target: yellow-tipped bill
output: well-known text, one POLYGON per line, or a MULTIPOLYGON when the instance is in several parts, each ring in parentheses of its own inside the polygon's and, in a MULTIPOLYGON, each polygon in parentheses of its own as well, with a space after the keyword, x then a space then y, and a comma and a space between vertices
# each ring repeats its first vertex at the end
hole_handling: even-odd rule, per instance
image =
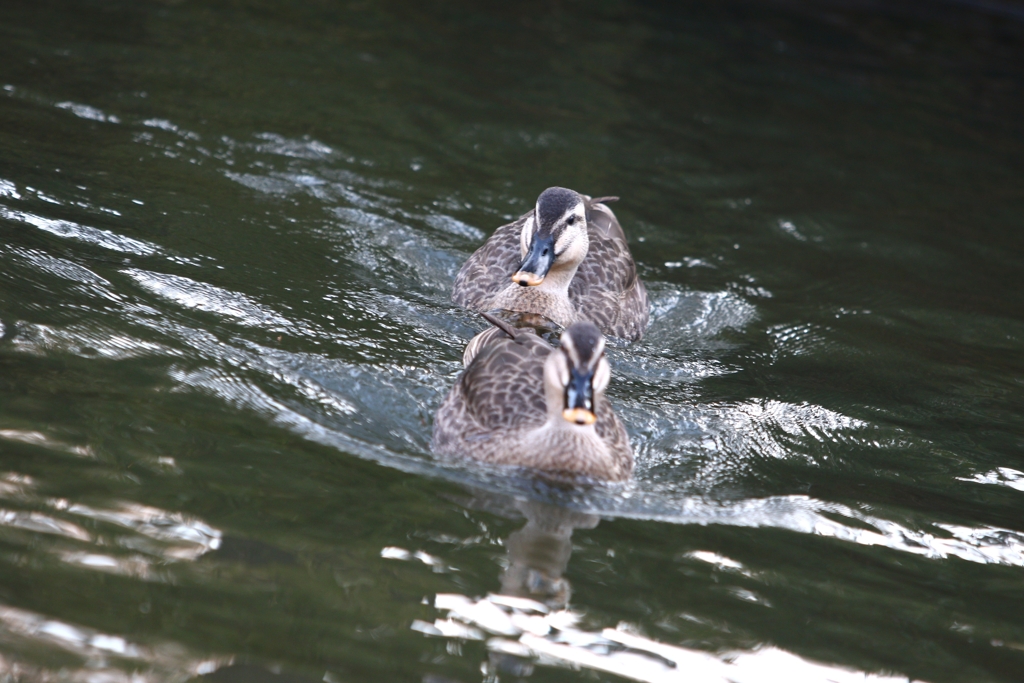
POLYGON ((589 425, 596 422, 596 416, 592 411, 582 408, 563 409, 563 418, 572 423, 580 425, 589 425))
POLYGON ((544 276, 540 276, 536 274, 524 271, 517 271, 512 277, 513 282, 522 286, 536 286, 541 284, 544 280, 544 276))
POLYGON ((517 271, 512 277, 513 282, 521 286, 536 286, 541 284, 554 263, 555 255, 555 246, 553 236, 536 234, 531 241, 526 254, 517 271))

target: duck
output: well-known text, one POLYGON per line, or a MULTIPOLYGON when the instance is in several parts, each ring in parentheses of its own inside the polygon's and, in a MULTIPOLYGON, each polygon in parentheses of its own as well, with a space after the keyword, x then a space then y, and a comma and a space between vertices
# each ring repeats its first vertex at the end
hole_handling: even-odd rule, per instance
POLYGON ((596 324, 604 334, 628 341, 641 340, 649 321, 649 308, 646 288, 639 277, 623 231, 615 215, 606 205, 618 197, 592 198, 567 188, 550 187, 540 194, 533 209, 514 221, 496 229, 490 238, 469 257, 456 276, 452 297, 455 304, 480 313, 501 310, 540 315, 565 328, 578 321, 587 320, 596 324))
POLYGON ((588 321, 574 322, 561 334, 559 346, 553 347, 531 329, 514 328, 498 318, 483 314, 493 326, 471 339, 464 355, 465 369, 438 409, 433 429, 432 449, 440 458, 473 459, 492 464, 528 469, 552 481, 622 482, 632 476, 633 458, 627 431, 603 394, 612 374, 605 353, 605 339, 598 326, 588 321))

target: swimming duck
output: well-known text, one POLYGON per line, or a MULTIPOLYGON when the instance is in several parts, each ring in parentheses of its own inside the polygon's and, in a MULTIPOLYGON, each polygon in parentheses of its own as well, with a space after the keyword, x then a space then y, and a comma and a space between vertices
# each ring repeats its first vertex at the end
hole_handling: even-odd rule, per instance
POLYGON ((540 314, 565 328, 578 320, 591 320, 607 335, 634 341, 642 337, 649 320, 647 292, 639 277, 622 229, 613 213, 604 203, 618 199, 614 197, 591 198, 566 188, 552 187, 541 193, 534 209, 513 222, 500 227, 463 265, 456 278, 452 298, 454 303, 476 311, 504 310, 540 314))
POLYGON ((604 353, 605 339, 593 322, 576 322, 563 331, 559 348, 554 348, 532 331, 516 329, 485 314, 495 326, 481 333, 470 342, 464 359, 467 367, 437 411, 431 448, 440 456, 467 457, 495 464, 532 468, 557 479, 626 480, 632 474, 633 458, 626 430, 603 395, 610 378, 610 368, 604 353))

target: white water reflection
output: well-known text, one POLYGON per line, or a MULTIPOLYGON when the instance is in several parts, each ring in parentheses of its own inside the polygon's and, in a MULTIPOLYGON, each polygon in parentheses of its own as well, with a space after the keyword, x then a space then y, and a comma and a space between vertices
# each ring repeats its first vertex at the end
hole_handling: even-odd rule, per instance
POLYGON ((91 535, 82 528, 74 524, 38 512, 16 511, 0 509, 0 527, 15 528, 39 533, 59 535, 75 540, 88 542, 92 540, 91 535))
POLYGON ((319 160, 328 158, 335 154, 335 150, 328 145, 307 136, 300 138, 287 138, 276 133, 264 132, 255 135, 261 142, 255 145, 256 150, 262 153, 284 156, 298 159, 319 160))
MULTIPOLYGON (((95 454, 88 445, 74 445, 53 438, 39 431, 12 429, 0 429, 0 439, 28 444, 68 453, 81 457, 94 458, 95 454)), ((0 482, 0 497, 7 490, 3 487, 11 481, 10 477, 16 477, 17 475, 8 474, 0 482)))
POLYGON ((692 291, 664 283, 650 282, 648 288, 651 304, 651 325, 642 342, 642 348, 659 351, 677 351, 682 348, 702 348, 721 349, 731 346, 715 338, 726 329, 743 330, 757 319, 757 309, 742 297, 729 291, 709 292, 692 291))
MULTIPOLYGON (((449 654, 462 653, 457 641, 485 641, 490 655, 481 667, 488 680, 498 680, 508 675, 520 680, 532 673, 535 665, 566 667, 609 673, 644 683, 766 683, 770 681, 797 681, 802 683, 907 682, 905 677, 870 673, 814 662, 767 644, 752 649, 711 652, 668 644, 644 637, 637 626, 620 622, 615 628, 586 628, 594 619, 569 607, 571 588, 565 575, 573 548, 572 537, 574 529, 595 527, 598 518, 554 506, 476 491, 462 504, 506 516, 524 515, 528 522, 503 542, 508 554, 500 577, 501 593, 475 599, 458 593, 436 593, 433 607, 443 615, 431 621, 413 619, 409 628, 425 635, 456 641, 455 647, 448 647, 449 654)), ((740 563, 709 551, 692 551, 686 557, 711 564, 724 571, 757 578, 740 563)), ((382 558, 410 561, 419 553, 392 547, 381 550, 382 558)), ((749 590, 733 587, 728 591, 738 598, 771 607, 749 590)))
POLYGON ((962 477, 957 479, 961 481, 992 485, 1004 486, 1010 488, 1020 491, 1024 491, 1024 472, 1012 468, 1004 467, 1000 467, 991 471, 983 473, 977 473, 972 477, 966 478, 962 477))
POLYGON ((99 122, 114 123, 116 124, 121 122, 120 118, 114 115, 105 113, 101 110, 92 106, 68 101, 55 103, 55 108, 66 110, 81 118, 99 122))
POLYGON ((412 552, 401 547, 384 547, 380 554, 383 559, 392 559, 404 561, 418 561, 430 567, 436 572, 440 573, 450 571, 450 570, 440 558, 421 551, 412 552))
POLYGON ((1024 533, 998 527, 969 527, 936 522, 917 528, 833 502, 822 501, 806 496, 779 496, 728 503, 717 503, 696 499, 685 499, 674 513, 668 510, 656 511, 655 507, 667 503, 656 496, 640 496, 643 501, 639 504, 627 502, 619 506, 614 516, 656 520, 675 523, 724 524, 734 526, 775 528, 837 539, 865 546, 876 546, 933 559, 956 558, 976 563, 1024 567, 1024 533), (847 523, 838 520, 844 517, 851 521, 847 523), (648 512, 642 509, 649 504, 648 512))
MULTIPOLYGON (((885 683, 910 682, 906 677, 869 673, 813 662, 775 647, 765 646, 753 650, 712 653, 670 645, 642 637, 628 623, 595 631, 578 628, 582 616, 569 610, 552 611, 543 604, 513 596, 491 595, 477 600, 458 594, 437 594, 433 606, 446 615, 432 623, 415 619, 409 627, 428 636, 462 640, 486 640, 488 650, 497 654, 532 660, 543 666, 565 666, 609 673, 644 683, 836 683, 872 682, 885 683)), ((492 659, 485 667, 490 675, 498 674, 492 659)))
POLYGON ((753 456, 785 459, 794 457, 793 449, 782 439, 788 437, 797 438, 809 437, 822 443, 841 440, 843 434, 870 427, 868 423, 807 402, 795 404, 772 400, 713 405, 704 409, 701 422, 708 428, 703 443, 705 447, 747 453, 753 456))
POLYGON ((135 269, 125 269, 121 271, 141 286, 151 292, 184 307, 229 317, 244 325, 284 331, 290 326, 289 321, 283 317, 237 292, 231 292, 215 286, 180 276, 135 269))
POLYGON ((828 341, 831 330, 820 325, 805 323, 775 325, 769 327, 767 333, 772 344, 771 357, 772 362, 776 362, 785 357, 809 355, 819 352, 828 345, 828 341))
POLYGON ((52 256, 36 249, 13 247, 5 247, 0 244, 0 254, 14 258, 30 270, 44 272, 86 286, 86 291, 99 294, 114 301, 119 301, 120 297, 114 292, 110 282, 83 266, 66 259, 52 256))
POLYGON ((734 572, 750 577, 752 573, 745 569, 742 564, 731 559, 709 551, 693 551, 686 554, 687 557, 710 564, 719 570, 723 571, 734 572))
POLYGON ((233 662, 234 657, 198 655, 175 643, 167 642, 141 644, 119 635, 107 634, 93 629, 50 618, 37 613, 0 604, 0 649, 21 655, 0 654, 0 675, 4 680, 21 681, 65 681, 72 683, 165 683, 186 681, 196 676, 210 673, 233 662), (58 669, 34 661, 63 661, 58 669))
POLYGON ((199 141, 200 137, 198 134, 191 131, 184 130, 170 121, 165 119, 152 118, 141 121, 142 125, 148 127, 155 128, 174 133, 183 138, 195 141, 199 141))
MULTIPOLYGON (((166 573, 161 570, 168 563, 192 561, 221 546, 222 532, 193 516, 126 501, 106 507, 98 507, 62 498, 50 498, 38 495, 34 479, 15 473, 6 473, 0 479, 0 498, 15 504, 23 509, 0 509, 0 530, 9 529, 61 537, 72 543, 45 546, 47 550, 65 562, 89 569, 131 576, 146 580, 164 580, 166 573)), ((41 434, 4 430, 6 436, 34 445, 64 445, 41 434)))
MULTIPOLYGON (((862 671, 811 661, 767 643, 751 648, 710 651, 664 643, 645 637, 638 626, 623 621, 613 627, 594 627, 595 618, 569 606, 572 589, 565 575, 573 548, 572 536, 575 529, 596 527, 598 518, 561 507, 475 490, 460 504, 507 517, 525 516, 527 523, 503 541, 508 556, 501 561, 501 592, 476 599, 459 593, 436 593, 432 603, 439 616, 432 621, 414 619, 409 628, 426 636, 454 641, 447 653, 461 655, 460 641, 485 641, 489 655, 481 668, 488 680, 503 680, 507 675, 522 681, 532 674, 535 666, 568 667, 612 674, 643 683, 762 683, 774 682, 827 683, 910 683, 907 677, 862 671)), ((697 550, 686 553, 685 558, 707 563, 728 574, 741 575, 755 581, 771 582, 775 579, 751 571, 741 563, 714 552, 697 550)), ((772 607, 752 591, 734 586, 726 588, 734 598, 772 607)), ((408 561, 416 558, 417 552, 392 547, 381 550, 381 557, 408 561)))
POLYGON ((152 558, 140 555, 116 556, 96 552, 74 551, 56 551, 56 556, 65 563, 89 570, 130 577, 144 581, 169 583, 173 581, 171 573, 166 570, 163 562, 154 562, 152 558))
POLYGON ((123 333, 105 329, 95 324, 59 326, 20 322, 15 327, 16 335, 11 342, 12 346, 21 352, 41 356, 64 353, 90 358, 103 358, 111 360, 123 360, 140 357, 179 356, 180 352, 161 344, 132 337, 123 333))
POLYGON ((22 195, 17 190, 16 184, 8 180, 0 179, 0 197, 5 197, 13 199, 21 199, 22 195))
POLYGON ((406 281, 414 282, 416 289, 425 292, 436 291, 446 298, 460 262, 450 251, 437 244, 431 237, 401 221, 360 208, 337 208, 331 212, 337 220, 332 222, 329 230, 320 230, 319 233, 337 245, 337 251, 354 267, 371 271, 386 282, 399 289, 407 287, 406 281))
POLYGON ((204 554, 220 547, 222 532, 201 521, 186 515, 136 503, 125 502, 114 508, 95 508, 79 503, 69 503, 62 499, 48 501, 56 508, 72 514, 115 525, 134 532, 138 536, 125 536, 120 540, 123 546, 140 550, 169 560, 192 561, 204 554))
POLYGON ((72 221, 46 218, 29 212, 16 210, 0 205, 0 218, 30 225, 56 236, 77 240, 122 253, 146 256, 157 254, 161 251, 155 244, 131 238, 106 230, 80 224, 72 221))

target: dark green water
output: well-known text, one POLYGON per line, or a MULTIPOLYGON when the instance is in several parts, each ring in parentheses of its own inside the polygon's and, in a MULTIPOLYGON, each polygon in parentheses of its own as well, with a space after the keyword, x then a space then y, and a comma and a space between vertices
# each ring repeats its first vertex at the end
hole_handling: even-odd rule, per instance
MULTIPOLYGON (((77 2, 7 0, 0 12, 0 670, 4 681, 377 681, 614 681, 609 662, 646 681, 814 681, 837 680, 1024 681, 1024 10, 1004 3, 665 3, 275 2, 258 0, 77 2), (615 207, 652 296, 652 325, 642 344, 612 349, 612 396, 638 454, 637 482, 626 489, 557 494, 470 467, 441 468, 428 452, 432 415, 459 371, 463 344, 482 324, 447 301, 456 268, 492 229, 529 208, 546 185, 623 197, 615 207), (579 620, 561 658, 501 659, 519 634, 488 642, 433 635, 435 593, 479 597, 507 589, 523 566, 548 573, 579 620), (606 628, 682 648, 680 665, 608 644, 606 628)), ((487 639, 499 632, 465 617, 487 639)))

